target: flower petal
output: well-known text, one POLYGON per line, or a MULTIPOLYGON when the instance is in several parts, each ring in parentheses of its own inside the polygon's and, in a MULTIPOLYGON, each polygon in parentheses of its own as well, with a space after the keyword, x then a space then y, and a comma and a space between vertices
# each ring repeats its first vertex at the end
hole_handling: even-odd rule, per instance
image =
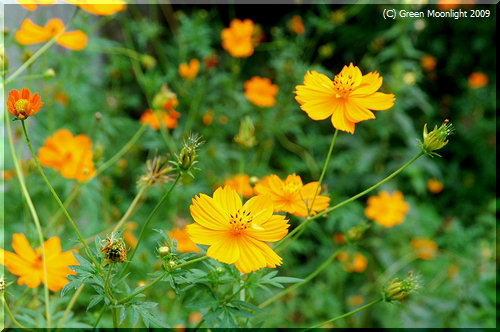
POLYGON ((239 271, 243 273, 248 273, 257 270, 261 268, 266 267, 266 260, 261 249, 254 243, 259 243, 259 241, 252 241, 252 237, 241 236, 240 241, 240 255, 239 259, 235 264, 239 271))
POLYGON ((370 72, 362 77, 362 79, 361 84, 352 91, 351 95, 368 95, 376 92, 381 86, 383 82, 383 78, 376 72, 370 72))
POLYGON ((289 225, 287 219, 285 219, 285 216, 279 215, 274 215, 264 223, 260 224, 258 229, 251 227, 246 230, 246 234, 252 237, 257 240, 267 242, 273 242, 281 240, 288 232, 289 225))
POLYGON ((253 223, 259 225, 265 222, 272 216, 273 212, 273 206, 271 197, 268 195, 259 195, 251 198, 244 205, 243 210, 250 211, 253 219, 253 223))
POLYGON ((210 229, 217 230, 228 230, 230 226, 227 212, 221 209, 220 205, 212 198, 204 194, 199 195, 192 199, 192 204, 190 207, 190 211, 193 218, 200 225, 210 229))
POLYGON ((371 110, 386 110, 390 108, 394 105, 395 98, 393 94, 387 94, 379 92, 366 96, 360 96, 358 95, 349 97, 349 101, 354 103, 361 107, 367 108, 371 110))
POLYGON ((347 119, 345 115, 346 111, 345 110, 346 107, 344 102, 341 108, 336 109, 336 110, 333 114, 331 120, 333 126, 337 129, 348 132, 352 134, 354 133, 355 125, 355 124, 347 119))
POLYGON ((215 242, 208 248, 207 252, 207 256, 208 256, 224 263, 231 264, 236 262, 240 257, 240 244, 241 236, 234 236, 228 233, 227 232, 223 239, 215 242))
POLYGON ((26 238, 24 234, 20 233, 16 234, 13 234, 13 239, 12 246, 17 255, 21 257, 23 259, 31 263, 35 262, 36 256, 35 252, 32 248, 26 238))
POLYGON ((39 26, 35 24, 29 19, 25 19, 21 25, 21 29, 16 32, 16 40, 21 44, 26 45, 39 43, 43 42, 47 40, 51 37, 50 32, 43 27, 39 26))
POLYGON ((229 214, 233 214, 237 212, 242 206, 241 198, 233 187, 227 185, 222 188, 220 187, 214 192, 213 197, 214 201, 219 204, 223 211, 225 211, 229 214))
POLYGON ((74 50, 82 50, 87 44, 88 39, 87 35, 83 32, 79 30, 74 31, 66 32, 60 36, 57 40, 57 43, 69 49, 74 50))
POLYGON ((195 243, 203 245, 211 245, 218 241, 222 241, 225 237, 226 231, 221 231, 213 230, 202 226, 196 223, 186 225, 186 230, 189 235, 190 239, 195 243))
POLYGON ((346 105, 346 118, 350 121, 355 123, 366 120, 373 119, 375 118, 375 115, 370 111, 367 108, 359 106, 356 103, 352 102, 347 102, 346 105))

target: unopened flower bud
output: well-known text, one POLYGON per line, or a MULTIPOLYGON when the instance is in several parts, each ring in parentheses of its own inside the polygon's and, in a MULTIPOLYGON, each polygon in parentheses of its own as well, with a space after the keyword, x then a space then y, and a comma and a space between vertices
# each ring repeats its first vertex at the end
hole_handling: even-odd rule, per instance
POLYGON ((167 246, 163 246, 159 248, 158 249, 158 255, 159 253, 160 257, 163 257, 168 256, 170 252, 170 248, 167 246))
POLYGON ((238 134, 235 136, 234 140, 239 143, 242 148, 250 148, 256 145, 257 141, 254 135, 255 131, 255 127, 250 117, 246 116, 245 118, 241 120, 240 127, 238 134))
POLYGON ((101 112, 98 112, 94 113, 94 119, 97 123, 98 122, 102 120, 102 114, 101 112))
POLYGON ((222 274, 224 271, 222 267, 217 267, 216 270, 216 272, 222 274))
POLYGON ((47 78, 52 78, 56 76, 56 72, 55 71, 53 68, 48 68, 43 74, 44 77, 47 78))
POLYGON ((155 58, 149 55, 145 54, 140 57, 141 65, 142 65, 144 69, 148 70, 153 68, 156 66, 157 62, 155 58))
POLYGON ((428 132, 427 128, 427 124, 424 125, 423 136, 423 140, 420 144, 422 151, 432 157, 435 155, 439 156, 438 154, 432 151, 438 150, 444 147, 448 143, 447 139, 449 135, 453 133, 453 127, 451 123, 446 119, 443 123, 438 129, 437 124, 432 131, 428 132))
POLYGON ((182 170, 187 171, 197 162, 195 160, 197 156, 196 149, 203 143, 200 136, 195 134, 191 134, 188 138, 184 140, 183 148, 182 148, 180 153, 175 164, 182 170))
POLYGON ((370 226, 367 222, 362 224, 351 228, 345 233, 346 238, 351 242, 355 242, 359 241, 362 237, 363 235, 370 226))
POLYGON ((154 95, 152 103, 152 108, 156 110, 160 110, 172 108, 172 109, 177 106, 178 102, 176 94, 174 93, 169 89, 167 84, 163 84, 159 92, 154 95))
POLYGON ((400 300, 404 299, 407 296, 421 287, 420 277, 417 275, 415 275, 410 271, 407 277, 403 281, 398 281, 398 278, 393 279, 389 284, 384 290, 383 293, 384 301, 388 302, 400 300))
POLYGON ((176 266, 178 264, 174 261, 172 260, 168 262, 169 267, 172 268, 176 266))

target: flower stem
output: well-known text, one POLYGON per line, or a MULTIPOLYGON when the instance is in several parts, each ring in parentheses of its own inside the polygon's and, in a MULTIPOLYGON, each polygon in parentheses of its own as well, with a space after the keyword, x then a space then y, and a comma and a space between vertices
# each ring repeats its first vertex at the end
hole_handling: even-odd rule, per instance
POLYGON ((22 65, 13 73, 5 80, 4 85, 5 86, 9 84, 27 68, 33 63, 54 44, 57 40, 66 30, 73 20, 77 13, 80 7, 76 7, 74 12, 70 19, 64 28, 56 35, 45 44, 36 52, 22 65))
POLYGON ((6 301, 5 300, 3 293, 1 297, 1 298, 3 306, 4 306, 5 310, 13 323, 18 327, 24 329, 26 329, 26 327, 25 327, 17 321, 10 310, 10 309, 6 301))
POLYGON ((115 227, 112 232, 115 233, 118 231, 129 218, 132 214, 137 204, 147 188, 149 187, 149 184, 145 184, 147 185, 143 185, 139 192, 137 194, 125 213, 119 221, 115 227))
MULTIPOLYGON (((12 157, 16 172, 22 192, 34 221, 37 232, 39 239, 42 252, 43 272, 44 276, 44 280, 48 280, 47 277, 47 267, 43 233, 38 215, 26 186, 22 169, 16 155, 8 116, 8 112, 4 112, 8 138, 12 157)), ((50 300, 48 287, 46 282, 44 282, 44 290, 45 306, 47 325, 49 329, 51 321, 50 308, 50 300)))
POLYGON ((324 164, 322 172, 319 179, 317 188, 314 195, 310 206, 308 209, 308 216, 310 216, 311 211, 313 208, 315 200, 317 195, 320 190, 322 182, 328 166, 330 158, 331 158, 332 151, 335 144, 338 132, 338 129, 336 129, 333 137, 332 140, 327 157, 324 164))
POLYGON ((117 308, 113 307, 112 306, 112 310, 113 326, 114 328, 118 328, 119 324, 118 316, 118 312, 117 308))
POLYGON ((85 286, 85 284, 82 284, 76 291, 72 297, 69 303, 64 312, 63 316, 58 325, 58 329, 57 332, 59 332, 63 326, 64 323, 67 318, 68 315, 76 301, 82 291, 85 286))
POLYGON ((376 184, 361 192, 356 195, 321 212, 313 216, 306 217, 306 220, 297 227, 284 238, 276 243, 275 249, 282 246, 283 243, 288 240, 287 246, 296 239, 297 239, 311 221, 331 212, 361 197, 375 189, 388 181, 397 175, 402 171, 409 166, 424 154, 424 152, 421 152, 418 154, 405 164, 397 170, 376 184), (301 232, 295 236, 294 236, 298 232, 301 232), (293 235, 293 239, 291 239, 293 235))
POLYGON ((99 269, 99 266, 96 260, 85 241, 73 220, 64 206, 59 197, 50 183, 47 178, 35 154, 28 135, 24 121, 26 120, 21 120, 22 125, 26 140, 33 158, 38 169, 43 178, 50 190, 55 199, 59 205, 63 210, 63 212, 71 224, 77 234, 80 241, 84 246, 89 256, 93 262, 96 268, 99 269))
POLYGON ((173 189, 179 181, 181 174, 179 174, 176 178, 174 182, 166 193, 162 197, 151 212, 146 220, 146 221, 141 229, 136 246, 134 248, 128 258, 126 263, 125 263, 121 273, 120 272, 120 277, 122 277, 126 271, 136 252, 142 239, 143 239, 145 231, 147 228, 153 217, 157 211, 163 203, 169 196, 173 189))
POLYGON ((356 313, 374 305, 383 301, 383 300, 384 299, 380 298, 378 299, 373 301, 369 303, 354 310, 326 321, 315 325, 304 330, 302 331, 307 331, 311 329, 322 327, 324 325, 328 323, 333 322, 352 315, 356 313))
MULTIPOLYGON (((117 304, 122 304, 127 302, 132 299, 139 294, 147 290, 163 279, 167 274, 168 276, 169 271, 165 271, 165 272, 155 279, 149 284, 139 289, 133 293, 126 297, 122 299, 117 301, 117 304)), ((205 260, 209 258, 208 256, 204 256, 194 259, 190 260, 179 265, 175 266, 175 269, 182 268, 191 264, 205 260)))
POLYGON ((105 303, 99 313, 99 315, 94 324, 93 329, 95 329, 100 321, 107 307, 107 306, 105 303))
POLYGON ((327 267, 337 256, 344 248, 346 246, 343 246, 338 249, 326 260, 315 270, 304 279, 304 281, 295 284, 285 289, 279 293, 259 305, 259 308, 264 308, 275 301, 294 290, 302 286, 307 283, 311 280, 327 267))

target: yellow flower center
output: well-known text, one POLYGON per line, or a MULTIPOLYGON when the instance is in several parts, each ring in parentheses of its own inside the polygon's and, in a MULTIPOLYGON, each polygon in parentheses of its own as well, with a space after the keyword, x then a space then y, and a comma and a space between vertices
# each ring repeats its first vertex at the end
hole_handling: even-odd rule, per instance
POLYGON ((18 113, 24 112, 27 104, 28 104, 28 100, 24 99, 19 99, 14 105, 15 108, 18 113))
POLYGON ((253 220, 250 211, 243 210, 239 209, 234 215, 230 213, 230 219, 229 223, 232 225, 233 229, 236 233, 239 233, 244 230, 252 226, 252 222, 253 220))
POLYGON ((299 190, 302 186, 299 181, 295 181, 291 180, 293 181, 286 181, 283 188, 286 194, 293 194, 299 190))
POLYGON ((336 75, 333 82, 334 87, 337 93, 336 98, 344 98, 350 94, 355 86, 355 81, 352 75, 346 75, 342 73, 341 73, 337 75, 336 75))
POLYGON ((37 254, 35 258, 35 262, 33 263, 33 267, 36 269, 41 270, 43 269, 43 265, 42 254, 37 254))

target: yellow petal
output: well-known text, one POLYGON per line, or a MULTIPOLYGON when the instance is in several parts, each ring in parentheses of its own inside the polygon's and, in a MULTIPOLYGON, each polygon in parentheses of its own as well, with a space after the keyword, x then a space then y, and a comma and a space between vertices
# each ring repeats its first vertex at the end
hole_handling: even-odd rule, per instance
POLYGON ((362 78, 361 84, 352 91, 351 95, 368 95, 376 92, 381 86, 383 82, 383 78, 377 73, 375 72, 371 72, 366 75, 365 74, 362 78))
POLYGON ((395 98, 393 94, 387 94, 379 92, 374 93, 374 94, 366 96, 350 96, 349 101, 354 103, 361 107, 367 108, 371 110, 386 110, 392 107, 394 103, 395 98))
POLYGON ((224 211, 214 199, 206 195, 202 194, 200 196, 196 196, 192 201, 192 205, 190 207, 190 211, 193 218, 200 225, 210 229, 217 230, 228 230, 230 227, 227 212, 224 211))
POLYGON ((214 193, 213 198, 215 202, 219 204, 223 211, 225 211, 229 214, 233 214, 242 207, 241 199, 235 189, 230 186, 225 185, 224 188, 219 187, 214 193))
POLYGON ((251 215, 253 218, 253 223, 258 225, 263 223, 267 221, 271 217, 273 213, 273 206, 271 198, 269 195, 259 195, 253 197, 246 202, 244 206, 244 210, 251 211, 251 215))
POLYGON ((222 241, 225 237, 225 231, 218 231, 206 228, 195 223, 185 226, 191 240, 195 243, 205 245, 211 245, 218 241, 222 241))
POLYGON ((57 43, 69 49, 74 50, 82 50, 87 44, 88 37, 85 33, 79 30, 74 31, 66 32, 57 39, 57 43))
POLYGON ((355 126, 354 123, 348 120, 345 115, 345 105, 343 105, 342 108, 337 109, 333 114, 331 120, 333 126, 337 129, 348 132, 352 134, 354 133, 355 126))
POLYGON ((239 246, 240 244, 240 255, 239 259, 235 264, 239 271, 243 273, 248 273, 257 270, 261 268, 266 267, 266 260, 263 254, 261 249, 252 241, 250 237, 245 236, 241 236, 239 246))
POLYGON ((23 259, 29 262, 33 262, 35 261, 36 255, 34 251, 27 240, 24 234, 20 233, 16 234, 13 234, 13 239, 12 246, 17 255, 19 256, 23 259))
POLYGON ((266 242, 273 242, 281 240, 288 232, 288 227, 290 226, 287 219, 285 219, 285 216, 279 215, 274 215, 264 223, 259 225, 260 229, 253 228, 249 228, 246 232, 246 234, 254 238, 254 239, 266 242))
POLYGON ((207 256, 208 256, 224 263, 231 264, 236 262, 240 257, 240 236, 232 236, 231 234, 227 234, 222 240, 215 242, 208 248, 207 252, 207 256))
POLYGON ((366 120, 373 119, 375 118, 375 115, 370 111, 367 108, 359 106, 356 103, 352 102, 347 102, 345 106, 346 108, 346 114, 345 114, 348 120, 355 123, 366 120))

